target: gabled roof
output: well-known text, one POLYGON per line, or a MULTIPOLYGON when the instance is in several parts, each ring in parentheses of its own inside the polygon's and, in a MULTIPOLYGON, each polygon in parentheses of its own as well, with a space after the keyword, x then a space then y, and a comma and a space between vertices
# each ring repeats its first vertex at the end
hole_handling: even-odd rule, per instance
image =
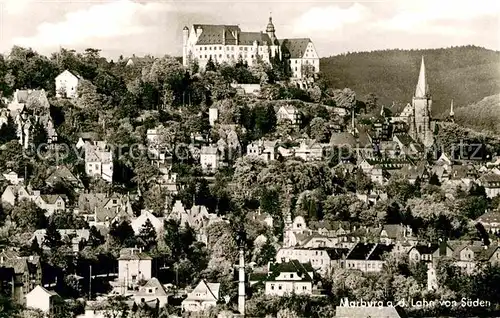
POLYGON ((346 259, 351 260, 363 260, 367 259, 370 253, 375 246, 377 244, 373 243, 357 243, 351 250, 347 256, 346 259))
POLYGON ((369 260, 378 260, 376 261, 383 260, 383 258, 384 254, 389 253, 393 250, 394 246, 395 245, 390 244, 386 245, 387 244, 377 244, 376 246, 366 259, 369 260))
POLYGON ((304 55, 306 51, 308 45, 311 41, 310 38, 297 38, 293 39, 282 39, 278 41, 281 45, 283 49, 283 53, 287 53, 291 54, 289 58, 302 58, 304 55))
POLYGON ((145 285, 141 286, 135 296, 151 296, 164 297, 168 297, 168 294, 164 287, 159 281, 158 279, 153 277, 147 281, 145 285), (154 289, 154 293, 152 294, 146 290, 150 288, 154 289))
POLYGON ((500 212, 496 211, 489 211, 480 216, 477 220, 478 222, 485 223, 500 223, 500 212))
POLYGON ((332 133, 330 140, 330 145, 333 146, 356 146, 357 142, 356 138, 351 134, 347 132, 343 132, 339 133, 332 133))
POLYGON ((439 248, 439 245, 435 244, 432 244, 428 245, 417 245, 412 248, 415 248, 418 252, 418 253, 422 255, 425 254, 427 254, 426 255, 435 253, 439 248))
POLYGON ((209 283, 205 280, 201 280, 191 293, 190 292, 185 300, 194 301, 209 301, 218 300, 219 298, 220 283, 209 283))
POLYGON ((273 281, 282 273, 297 273, 298 276, 302 278, 302 281, 312 281, 312 277, 308 274, 314 271, 313 267, 312 267, 311 263, 302 263, 297 260, 291 260, 288 262, 270 264, 270 271, 268 276, 266 280, 269 281, 273 281))

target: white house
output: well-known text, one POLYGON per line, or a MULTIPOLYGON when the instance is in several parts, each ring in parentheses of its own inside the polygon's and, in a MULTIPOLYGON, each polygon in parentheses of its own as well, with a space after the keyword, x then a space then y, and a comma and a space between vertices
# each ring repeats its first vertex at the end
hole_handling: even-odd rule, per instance
POLYGON ((220 285, 219 283, 209 283, 202 279, 200 282, 191 293, 188 294, 187 298, 182 301, 182 310, 192 312, 202 311, 216 305, 220 297, 219 293, 220 285))
POLYGON ((40 310, 49 315, 53 312, 54 308, 54 302, 55 298, 60 296, 56 292, 50 291, 39 285, 31 291, 26 295, 26 307, 40 310))
MULTIPOLYGON (((5 173, 4 172, 3 176, 9 183, 13 185, 17 185, 21 183, 24 183, 24 178, 20 177, 19 177, 17 173, 13 171, 9 171, 11 172, 5 173)), ((1 124, 0 126, 1 128, 1 124)))
POLYGON ((218 150, 216 147, 208 146, 204 146, 201 148, 200 155, 200 161, 202 168, 203 172, 216 172, 219 166, 219 155, 218 150))
POLYGON ((292 74, 292 78, 296 78, 298 79, 312 77, 314 73, 318 73, 320 68, 319 57, 312 41, 308 38, 299 38, 295 39, 288 39, 280 40, 282 47, 284 57, 289 60, 289 68, 292 74))
POLYGON ((218 119, 218 109, 214 107, 210 107, 212 108, 209 108, 209 120, 210 126, 214 126, 216 122, 218 119))
POLYGON ((141 280, 150 280, 152 277, 152 258, 140 249, 132 248, 125 248, 120 251, 120 256, 118 260, 118 279, 119 283, 123 286, 135 286, 141 280))
POLYGON ((76 75, 68 70, 65 70, 60 74, 56 77, 55 81, 56 89, 56 97, 61 98, 73 98, 77 96, 77 87, 81 76, 76 75))
POLYGON ((265 280, 265 295, 270 296, 282 296, 294 293, 294 294, 311 295, 312 293, 312 289, 314 270, 310 263, 303 264, 296 260, 291 260, 290 262, 278 263, 269 265, 269 271, 268 276, 265 280))
POLYGON ((152 224, 155 229, 156 233, 158 233, 162 228, 163 230, 163 218, 158 218, 151 213, 150 211, 146 210, 142 210, 140 216, 136 218, 131 221, 131 225, 134 230, 135 234, 137 235, 139 234, 142 227, 146 224, 147 220, 149 220, 152 224))
POLYGON ((112 182, 113 178, 113 152, 108 149, 106 142, 102 141, 96 142, 85 142, 85 171, 88 176, 95 177, 99 177, 108 182, 112 182))
POLYGON ((160 308, 161 308, 168 303, 168 294, 164 287, 157 278, 150 278, 144 285, 140 286, 138 291, 133 294, 133 298, 136 304, 147 302, 158 302, 160 308))
POLYGON ((299 124, 300 122, 300 114, 299 110, 295 107, 291 105, 286 105, 288 106, 281 106, 276 113, 277 121, 281 123, 284 122, 288 122, 292 124, 293 125, 299 124))

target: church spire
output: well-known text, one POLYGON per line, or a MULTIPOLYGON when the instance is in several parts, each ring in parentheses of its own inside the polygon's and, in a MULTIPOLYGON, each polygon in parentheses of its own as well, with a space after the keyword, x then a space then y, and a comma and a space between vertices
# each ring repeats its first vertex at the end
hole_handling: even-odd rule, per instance
POLYGON ((422 55, 422 58, 419 76, 418 82, 416 88, 415 97, 418 98, 425 98, 429 93, 428 84, 427 86, 425 67, 424 58, 422 55))

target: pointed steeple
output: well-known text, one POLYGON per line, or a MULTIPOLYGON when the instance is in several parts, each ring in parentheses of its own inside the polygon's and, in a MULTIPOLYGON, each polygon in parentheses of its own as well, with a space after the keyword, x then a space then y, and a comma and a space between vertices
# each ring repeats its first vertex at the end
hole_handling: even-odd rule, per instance
POLYGON ((419 76, 418 81, 416 88, 415 97, 418 98, 425 98, 429 93, 428 84, 427 86, 425 67, 424 58, 422 55, 422 58, 419 76))

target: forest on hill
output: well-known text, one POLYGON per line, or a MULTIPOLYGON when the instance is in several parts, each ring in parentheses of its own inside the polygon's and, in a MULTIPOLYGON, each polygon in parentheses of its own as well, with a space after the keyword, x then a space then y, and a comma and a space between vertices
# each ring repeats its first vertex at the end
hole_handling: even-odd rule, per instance
POLYGON ((455 119, 456 123, 463 126, 472 128, 479 131, 484 131, 499 134, 500 132, 500 93, 495 95, 489 96, 476 103, 460 108, 455 111, 455 119))
POLYGON ((500 52, 474 46, 450 47, 449 48, 418 50, 388 50, 368 52, 350 53, 320 59, 320 66, 322 77, 328 86, 334 88, 340 88, 349 87, 355 91, 358 99, 366 100, 368 94, 373 93, 378 96, 380 105, 391 106, 394 101, 396 110, 401 110, 412 98, 418 78, 419 71, 422 55, 425 59, 428 84, 433 98, 433 115, 438 116, 449 110, 451 100, 453 99, 455 109, 469 105, 479 101, 485 97, 500 93, 500 52))

